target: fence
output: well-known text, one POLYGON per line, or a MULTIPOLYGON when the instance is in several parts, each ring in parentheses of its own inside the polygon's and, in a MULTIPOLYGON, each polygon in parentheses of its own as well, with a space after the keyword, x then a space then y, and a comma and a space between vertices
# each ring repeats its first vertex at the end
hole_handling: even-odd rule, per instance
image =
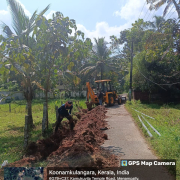
MULTIPOLYGON (((5 104, 3 103, 9 102, 7 100, 12 98, 16 100, 25 100, 24 95, 22 91, 13 92, 9 91, 0 91, 0 104, 5 104), (6 98, 3 97, 7 96, 6 97, 6 98)), ((55 99, 67 97, 71 98, 80 97, 86 97, 86 91, 77 92, 73 92, 69 91, 71 92, 57 92, 59 93, 48 92, 48 94, 47 94, 49 99, 55 99)), ((34 95, 33 99, 41 99, 45 98, 45 95, 43 91, 34 91, 34 95)))
POLYGON ((161 103, 177 102, 180 102, 180 95, 178 96, 172 96, 170 92, 160 93, 150 93, 146 91, 147 92, 137 91, 134 90, 133 93, 133 99, 143 101, 141 102, 146 102, 161 103))
POLYGON ((23 92, 19 91, 13 91, 15 92, 7 91, 0 91, 0 104, 4 104, 6 101, 7 100, 12 98, 16 100, 23 100, 24 98, 23 92), (7 96, 6 97, 6 98, 3 97, 7 96))
MULTIPOLYGON (((56 93, 48 92, 48 98, 60 98, 67 97, 71 97, 75 98, 76 97, 86 97, 86 91, 76 92, 68 91, 70 92, 60 92, 56 93)), ((43 98, 45 98, 45 95, 43 91, 38 91, 40 92, 35 92, 34 99, 43 98)))

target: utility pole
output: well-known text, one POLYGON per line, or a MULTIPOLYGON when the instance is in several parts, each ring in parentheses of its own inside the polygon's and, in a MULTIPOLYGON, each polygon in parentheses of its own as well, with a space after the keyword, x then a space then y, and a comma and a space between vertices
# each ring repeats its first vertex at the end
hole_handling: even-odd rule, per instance
POLYGON ((130 75, 130 82, 129 95, 129 101, 131 101, 132 93, 132 75, 133 61, 133 42, 132 40, 131 49, 131 62, 130 75))

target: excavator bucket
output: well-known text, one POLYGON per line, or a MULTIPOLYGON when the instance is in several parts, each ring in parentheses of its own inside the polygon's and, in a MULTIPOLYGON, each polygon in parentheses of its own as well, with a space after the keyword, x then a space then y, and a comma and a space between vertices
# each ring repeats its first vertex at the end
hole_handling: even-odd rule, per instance
POLYGON ((90 103, 87 101, 85 102, 88 110, 91 110, 92 108, 93 103, 91 101, 90 103))

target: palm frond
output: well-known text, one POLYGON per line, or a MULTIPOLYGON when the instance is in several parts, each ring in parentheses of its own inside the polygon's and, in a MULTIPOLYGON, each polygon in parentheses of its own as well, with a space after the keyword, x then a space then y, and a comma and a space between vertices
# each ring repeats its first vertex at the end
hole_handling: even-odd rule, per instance
POLYGON ((98 42, 98 41, 95 37, 94 40, 97 46, 98 42))
POLYGON ((63 74, 65 78, 66 78, 71 81, 73 80, 74 74, 71 72, 66 72, 66 70, 63 74))
POLYGON ((97 52, 94 52, 96 51, 92 49, 92 53, 96 56, 98 56, 97 52))
POLYGON ((94 50, 92 48, 92 52, 99 58, 97 59, 106 59, 109 55, 111 51, 109 49, 106 45, 107 45, 107 41, 106 43, 105 38, 97 38, 99 39, 94 38, 96 45, 95 43, 94 50))
POLYGON ((81 71, 85 68, 89 66, 93 66, 93 63, 85 63, 85 64, 80 67, 79 67, 78 71, 81 71))
POLYGON ((15 0, 7 0, 7 2, 10 8, 11 16, 12 14, 13 23, 12 23, 13 25, 12 26, 14 30, 17 34, 17 35, 21 34, 22 30, 25 30, 27 27, 29 20, 28 16, 25 14, 24 10, 21 5, 20 3, 15 0))
POLYGON ((120 68, 122 67, 117 67, 106 64, 105 63, 103 68, 105 72, 111 72, 109 71, 117 72, 119 68, 120 68))
POLYGON ((149 8, 150 11, 154 9, 155 9, 155 7, 153 3, 157 1, 158 0, 147 0, 147 3, 151 3, 150 7, 149 8))
POLYGON ((161 0, 156 4, 155 5, 155 9, 158 10, 162 5, 166 3, 167 0, 161 0))
POLYGON ((169 9, 173 3, 173 2, 174 1, 170 0, 169 1, 165 8, 163 12, 163 17, 166 15, 169 9))
MULTIPOLYGON (((149 22, 149 24, 148 25, 153 28, 155 28, 155 26, 154 22, 149 22)), ((154 17, 155 19, 155 16, 154 17)))
POLYGON ((5 37, 5 38, 9 38, 10 37, 14 34, 13 33, 9 27, 10 26, 8 26, 3 22, 1 22, 0 28, 1 28, 3 33, 5 37))
POLYGON ((95 69, 97 67, 95 66, 89 66, 85 68, 78 73, 81 74, 85 74, 91 69, 95 69))
POLYGON ((35 25, 35 21, 37 17, 37 10, 36 10, 31 17, 29 21, 28 28, 30 33, 32 31, 35 25))
POLYGON ((90 69, 88 72, 81 77, 82 81, 87 81, 88 77, 92 76, 95 72, 96 74, 97 68, 96 70, 94 69, 90 69))
POLYGON ((37 17, 37 10, 36 10, 31 17, 29 21, 29 24, 32 24, 35 20, 37 17))
POLYGON ((42 16, 48 9, 49 11, 50 5, 50 3, 46 8, 39 13, 38 16, 42 16))
POLYGON ((27 72, 25 72, 23 67, 18 64, 18 63, 13 61, 11 58, 7 58, 9 61, 17 71, 25 77, 26 75, 27 77, 27 72))
POLYGON ((77 76, 75 75, 71 72, 64 72, 63 75, 64 73, 64 78, 65 78, 72 82, 76 85, 78 85, 81 81, 81 79, 77 76))

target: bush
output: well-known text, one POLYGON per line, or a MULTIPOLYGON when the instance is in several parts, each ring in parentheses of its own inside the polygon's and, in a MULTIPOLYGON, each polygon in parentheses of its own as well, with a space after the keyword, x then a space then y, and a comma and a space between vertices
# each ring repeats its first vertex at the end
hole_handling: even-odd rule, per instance
POLYGON ((15 100, 19 100, 19 97, 17 96, 16 95, 15 100))
POLYGON ((87 96, 84 96, 82 92, 80 94, 80 98, 85 98, 87 96))
POLYGON ((7 98, 6 100, 5 98, 5 103, 11 103, 12 99, 13 98, 7 98))
POLYGON ((128 105, 132 105, 132 101, 128 101, 130 100, 126 101, 127 106, 128 105))

